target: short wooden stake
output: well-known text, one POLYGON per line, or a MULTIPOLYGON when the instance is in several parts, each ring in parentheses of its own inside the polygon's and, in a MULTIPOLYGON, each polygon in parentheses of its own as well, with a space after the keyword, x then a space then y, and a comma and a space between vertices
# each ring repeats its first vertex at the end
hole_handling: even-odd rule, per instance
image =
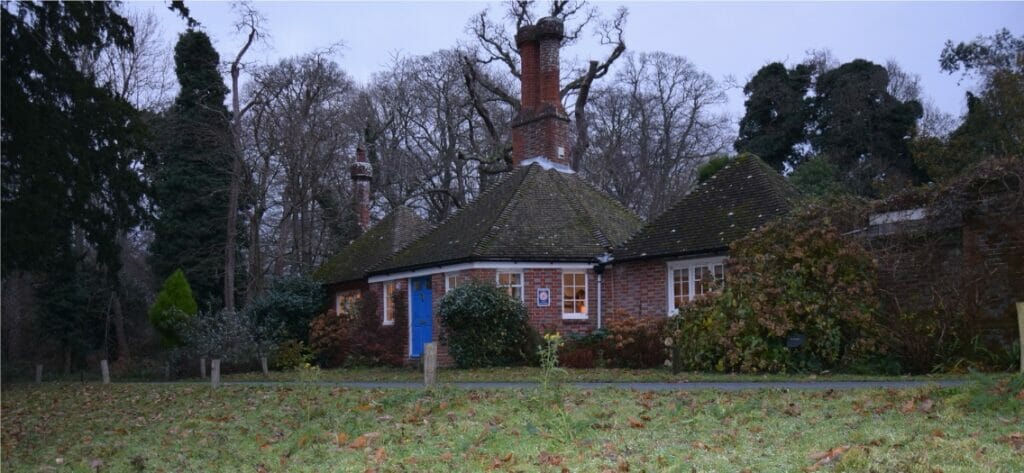
POLYGON ((260 359, 261 366, 262 372, 265 377, 269 376, 268 364, 268 360, 266 356, 261 356, 260 359))
POLYGON ((1016 305, 1018 317, 1019 332, 1020 340, 1020 373, 1024 374, 1024 302, 1018 302, 1016 305))
POLYGON ((41 364, 37 364, 36 367, 36 371, 35 375, 36 383, 42 383, 43 369, 43 365, 41 364))
POLYGON ((214 389, 218 387, 220 382, 220 359, 211 359, 211 385, 214 389))
POLYGON ((423 359, 424 373, 424 382, 425 386, 430 387, 436 383, 437 357, 437 344, 433 342, 424 345, 423 359))
POLYGON ((165 363, 165 381, 170 381, 171 375, 171 365, 169 361, 168 361, 166 362, 165 363))
POLYGON ((200 367, 201 379, 206 379, 207 375, 206 370, 206 358, 201 356, 200 361, 200 367))
POLYGON ((102 377, 103 384, 110 384, 110 374, 109 369, 108 360, 105 359, 100 361, 100 365, 102 377))

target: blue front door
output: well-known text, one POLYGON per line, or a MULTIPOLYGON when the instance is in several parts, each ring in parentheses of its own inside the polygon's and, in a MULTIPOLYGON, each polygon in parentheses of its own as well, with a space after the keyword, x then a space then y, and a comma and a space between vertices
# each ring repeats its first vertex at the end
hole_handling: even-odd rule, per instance
POLYGON ((411 346, 410 353, 412 357, 417 358, 422 355, 424 344, 432 342, 432 303, 431 280, 430 276, 410 278, 411 312, 411 346))

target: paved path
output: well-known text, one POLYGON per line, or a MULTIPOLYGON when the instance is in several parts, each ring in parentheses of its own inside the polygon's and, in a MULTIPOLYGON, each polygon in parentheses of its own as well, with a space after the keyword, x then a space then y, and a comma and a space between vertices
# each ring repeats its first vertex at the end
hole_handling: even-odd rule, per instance
MULTIPOLYGON (((712 390, 733 391, 763 389, 847 390, 852 389, 904 389, 935 385, 945 387, 956 387, 966 383, 962 380, 939 380, 929 381, 907 380, 894 380, 890 381, 767 381, 745 382, 571 382, 564 385, 581 389, 592 389, 613 388, 646 391, 687 391, 712 390)), ((363 382, 321 381, 316 384, 327 386, 334 386, 358 389, 423 389, 423 384, 419 382, 363 382)), ((537 382, 455 382, 440 384, 463 389, 525 389, 538 387, 537 382)), ((223 385, 282 386, 290 386, 304 384, 296 381, 224 381, 223 385)))

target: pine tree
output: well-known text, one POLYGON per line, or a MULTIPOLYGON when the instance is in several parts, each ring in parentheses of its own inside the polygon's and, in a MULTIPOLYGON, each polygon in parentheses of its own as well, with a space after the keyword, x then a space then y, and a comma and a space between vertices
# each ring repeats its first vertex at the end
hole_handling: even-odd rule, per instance
POLYGON ((176 72, 181 88, 173 106, 163 121, 161 133, 161 151, 154 166, 153 197, 158 213, 154 228, 154 239, 151 249, 151 263, 157 275, 164 277, 177 268, 182 268, 189 278, 198 300, 216 306, 220 304, 226 218, 232 159, 229 113, 225 105, 227 89, 218 69, 219 56, 204 32, 189 30, 181 35, 175 49, 176 72))

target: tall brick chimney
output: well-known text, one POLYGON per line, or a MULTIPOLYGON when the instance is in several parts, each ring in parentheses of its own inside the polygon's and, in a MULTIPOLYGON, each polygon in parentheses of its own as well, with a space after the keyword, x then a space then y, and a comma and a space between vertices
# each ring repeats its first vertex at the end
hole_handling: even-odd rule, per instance
POLYGON ((353 183, 353 210, 357 217, 357 221, 360 228, 360 232, 364 232, 370 227, 370 182, 372 178, 372 167, 366 158, 363 148, 360 145, 356 150, 356 160, 350 167, 350 173, 353 183))
POLYGON ((536 24, 522 27, 517 33, 515 39, 521 58, 521 109, 512 122, 513 158, 514 165, 528 164, 534 162, 547 162, 558 168, 569 169, 569 140, 568 131, 569 119, 561 103, 560 92, 559 49, 565 32, 562 21, 553 17, 539 19, 536 24))

